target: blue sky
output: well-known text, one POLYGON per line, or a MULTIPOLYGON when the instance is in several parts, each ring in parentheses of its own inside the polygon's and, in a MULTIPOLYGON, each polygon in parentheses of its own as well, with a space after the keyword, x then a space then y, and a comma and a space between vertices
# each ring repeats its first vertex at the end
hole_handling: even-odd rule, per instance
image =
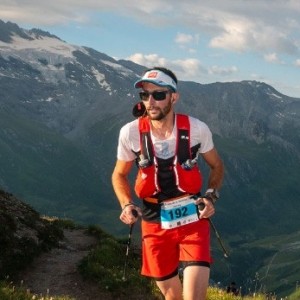
POLYGON ((212 0, 208 1, 194 0, 154 0, 150 1, 138 0, 127 1, 121 0, 53 0, 49 1, 31 0, 0 0, 0 20, 14 22, 25 29, 39 28, 54 34, 69 43, 93 48, 117 59, 129 59, 146 66, 162 65, 174 70, 180 80, 190 80, 205 84, 205 83, 253 80, 266 82, 283 94, 300 98, 300 0, 212 0))

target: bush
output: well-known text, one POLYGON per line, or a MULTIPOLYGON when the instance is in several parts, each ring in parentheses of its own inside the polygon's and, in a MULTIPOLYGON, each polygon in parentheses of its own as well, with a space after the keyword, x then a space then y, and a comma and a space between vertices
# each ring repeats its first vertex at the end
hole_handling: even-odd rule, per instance
POLYGON ((159 299, 152 281, 140 275, 141 258, 140 251, 133 247, 131 247, 128 257, 126 272, 126 278, 124 278, 124 270, 126 255, 127 242, 124 240, 117 240, 108 235, 103 232, 95 230, 95 227, 93 231, 102 237, 95 249, 91 251, 89 255, 84 259, 79 266, 79 270, 84 277, 90 280, 96 281, 101 287, 103 289, 109 292, 116 297, 121 297, 121 299, 159 299))

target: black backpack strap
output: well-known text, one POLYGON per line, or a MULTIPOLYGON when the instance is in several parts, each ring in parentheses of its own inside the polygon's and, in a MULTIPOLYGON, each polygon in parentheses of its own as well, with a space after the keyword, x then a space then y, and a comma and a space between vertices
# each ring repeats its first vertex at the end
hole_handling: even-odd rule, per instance
POLYGON ((142 132, 141 134, 140 132, 141 146, 141 154, 143 154, 144 158, 149 160, 150 164, 148 165, 152 165, 154 160, 154 153, 152 141, 150 136, 150 132, 142 132))

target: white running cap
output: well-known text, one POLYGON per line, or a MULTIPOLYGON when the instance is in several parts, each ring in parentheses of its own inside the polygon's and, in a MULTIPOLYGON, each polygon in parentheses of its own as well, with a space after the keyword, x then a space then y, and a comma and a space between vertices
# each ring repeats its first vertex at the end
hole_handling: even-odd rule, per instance
POLYGON ((154 84, 163 87, 167 87, 171 89, 175 92, 177 91, 177 85, 176 83, 170 76, 159 70, 155 70, 155 69, 146 72, 141 79, 136 82, 135 81, 134 87, 137 88, 142 88, 142 83, 145 82, 153 83, 154 84))

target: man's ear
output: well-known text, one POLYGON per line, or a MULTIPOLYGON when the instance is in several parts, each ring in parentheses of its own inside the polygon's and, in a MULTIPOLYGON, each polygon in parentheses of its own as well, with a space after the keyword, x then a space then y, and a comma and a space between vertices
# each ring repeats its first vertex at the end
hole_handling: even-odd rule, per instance
POLYGON ((177 93, 172 93, 171 103, 174 104, 179 100, 179 94, 177 93))

